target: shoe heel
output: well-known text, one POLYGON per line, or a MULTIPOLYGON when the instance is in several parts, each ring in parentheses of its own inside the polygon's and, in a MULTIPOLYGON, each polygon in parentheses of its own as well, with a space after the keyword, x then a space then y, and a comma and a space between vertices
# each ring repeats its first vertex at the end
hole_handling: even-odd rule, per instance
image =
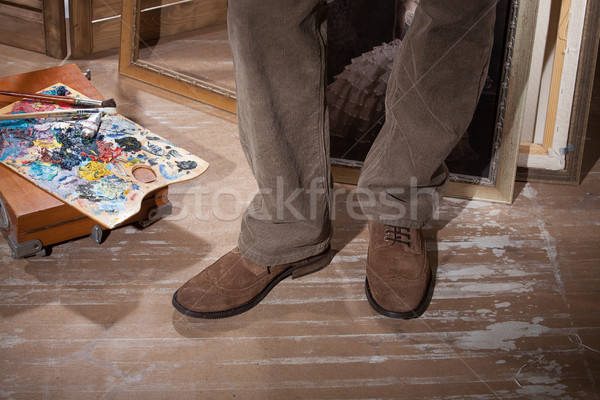
POLYGON ((292 279, 296 279, 316 272, 324 268, 329 265, 333 257, 333 253, 330 249, 327 253, 305 265, 300 266, 292 272, 292 279))

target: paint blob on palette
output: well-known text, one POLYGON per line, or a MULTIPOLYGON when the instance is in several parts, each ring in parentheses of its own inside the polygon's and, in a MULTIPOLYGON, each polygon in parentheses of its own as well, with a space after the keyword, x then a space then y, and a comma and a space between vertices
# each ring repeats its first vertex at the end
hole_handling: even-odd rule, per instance
MULTIPOLYGON (((85 139, 82 133, 82 123, 85 119, 60 118, 28 119, 0 121, 0 162, 7 166, 46 191, 76 208, 107 228, 113 228, 139 212, 143 198, 150 192, 168 185, 197 177, 207 169, 208 163, 126 118, 118 114, 103 116, 97 135, 91 139, 85 139)), ((0 110, 0 114, 23 112, 48 111, 72 107, 24 100, 0 110)), ((66 95, 74 97, 85 97, 59 83, 39 93, 66 95)))

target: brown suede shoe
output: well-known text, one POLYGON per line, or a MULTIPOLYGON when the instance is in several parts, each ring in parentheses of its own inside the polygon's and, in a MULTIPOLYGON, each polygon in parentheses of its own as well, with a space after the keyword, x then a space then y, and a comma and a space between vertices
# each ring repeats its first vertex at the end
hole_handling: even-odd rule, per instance
POLYGON ((291 275, 293 279, 319 271, 329 264, 333 256, 329 248, 323 253, 297 262, 274 266, 264 266, 254 263, 243 256, 237 247, 187 282, 173 296, 172 304, 180 312, 191 317, 212 319, 230 317, 247 311, 258 304, 281 281, 291 275))
POLYGON ((373 308, 381 314, 392 318, 407 319, 419 317, 427 307, 433 286, 431 273, 426 253, 426 247, 420 229, 412 229, 390 226, 371 221, 369 226, 370 232, 370 240, 368 254, 365 286, 367 299, 373 308))

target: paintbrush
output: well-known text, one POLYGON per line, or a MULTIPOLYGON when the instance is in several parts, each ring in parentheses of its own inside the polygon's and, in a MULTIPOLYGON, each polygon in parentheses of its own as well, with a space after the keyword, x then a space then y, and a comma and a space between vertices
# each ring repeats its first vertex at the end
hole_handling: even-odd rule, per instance
POLYGON ((55 95, 22 93, 16 92, 4 91, 0 90, 0 94, 3 95, 27 99, 38 100, 48 102, 71 104, 79 106, 100 107, 109 107, 114 108, 116 107, 116 103, 114 99, 110 99, 102 101, 98 100, 79 98, 55 95))
POLYGON ((109 115, 113 115, 117 113, 116 108, 108 107, 106 108, 97 108, 75 109, 69 109, 39 112, 24 113, 6 114, 0 115, 0 120, 13 120, 26 119, 49 118, 74 117, 80 117, 89 116, 96 113, 103 113, 109 115))

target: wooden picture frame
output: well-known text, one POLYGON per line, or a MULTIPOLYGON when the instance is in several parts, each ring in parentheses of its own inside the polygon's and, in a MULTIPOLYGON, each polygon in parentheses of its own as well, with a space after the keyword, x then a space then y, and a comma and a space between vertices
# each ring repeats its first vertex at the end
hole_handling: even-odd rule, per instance
MULTIPOLYGON (((452 197, 507 203, 512 203, 513 197, 520 135, 524 121, 523 103, 527 86, 527 80, 532 59, 531 48, 533 44, 533 33, 536 25, 531 22, 536 20, 538 8, 538 0, 510 0, 511 15, 508 20, 506 40, 506 48, 503 61, 505 77, 503 87, 505 91, 501 93, 497 113, 495 138, 493 142, 495 159, 490 167, 495 177, 490 179, 474 176, 451 174, 451 180, 446 195, 452 197)), ((337 160, 332 160, 332 167, 335 181, 356 184, 360 171, 360 163, 337 160)))
POLYGON ((567 120, 563 122, 563 130, 567 131, 566 141, 560 145, 560 156, 564 157, 564 165, 557 169, 532 166, 518 166, 516 180, 543 182, 548 183, 579 184, 584 147, 592 92, 600 39, 600 3, 588 0, 585 5, 583 21, 572 21, 573 17, 570 12, 571 0, 563 0, 556 3, 561 6, 554 63, 552 73, 552 85, 545 126, 544 139, 542 144, 528 143, 521 143, 520 158, 525 155, 536 157, 542 160, 553 157, 549 154, 553 146, 553 137, 556 130, 556 117, 558 102, 562 100, 571 102, 571 108, 565 111, 570 112, 567 120), (575 44, 573 49, 568 48, 571 61, 577 64, 576 75, 572 82, 573 86, 567 95, 563 91, 563 65, 567 48, 567 33, 574 34, 575 44), (569 25, 576 23, 583 24, 582 31, 571 32, 569 25), (577 54, 577 58, 573 60, 573 54, 577 54), (561 99, 560 96, 570 96, 561 99))
MULTIPOLYGON (((141 27, 142 15, 141 0, 123 0, 121 15, 121 39, 119 55, 119 70, 120 74, 136 79, 219 108, 231 112, 236 113, 236 104, 235 91, 216 85, 212 82, 188 75, 139 59, 140 39, 143 35, 141 27)), ((170 2, 177 6, 186 6, 181 2, 170 2)))

